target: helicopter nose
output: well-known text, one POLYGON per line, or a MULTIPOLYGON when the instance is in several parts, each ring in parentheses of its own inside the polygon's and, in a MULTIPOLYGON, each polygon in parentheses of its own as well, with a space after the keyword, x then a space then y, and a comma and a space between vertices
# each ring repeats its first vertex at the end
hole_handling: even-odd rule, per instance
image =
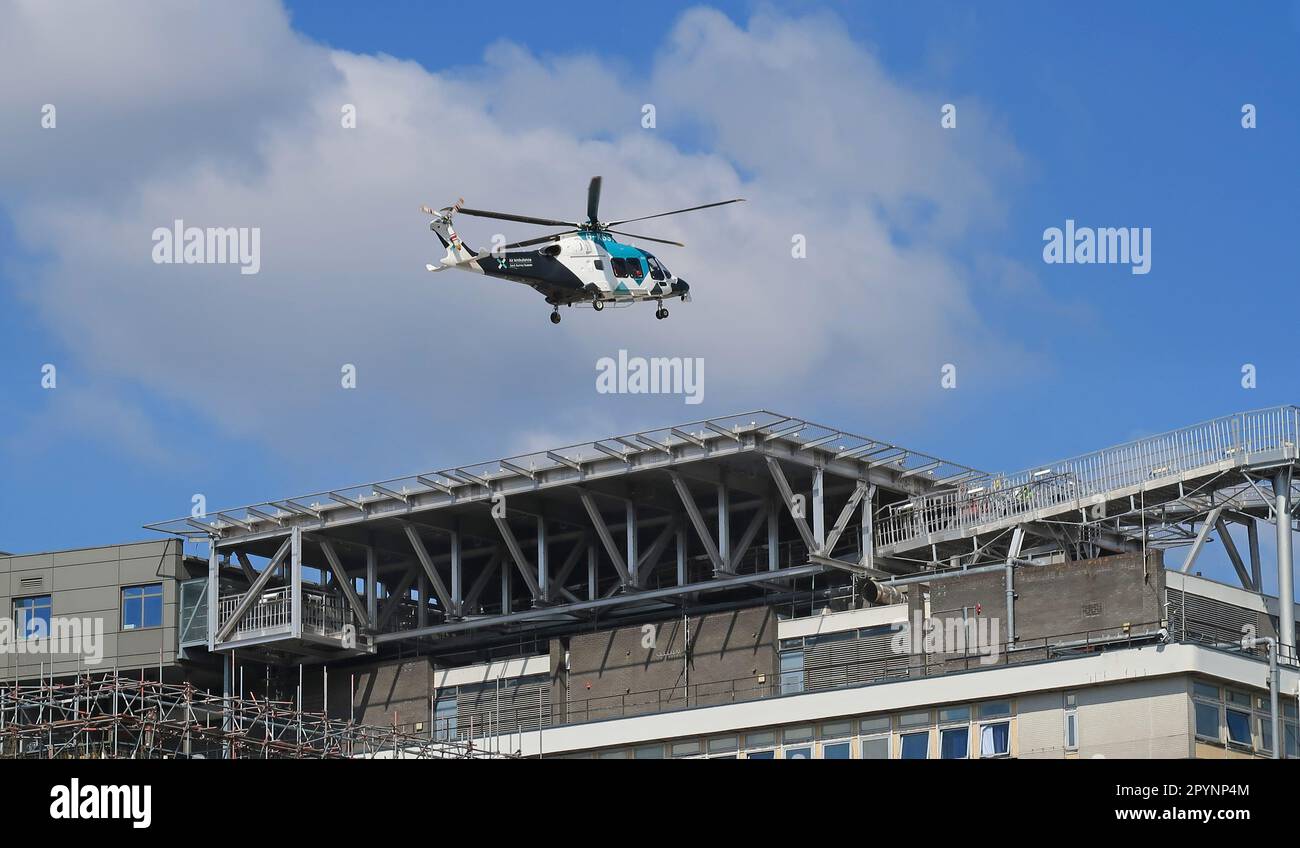
POLYGON ((676 293, 685 293, 689 291, 690 287, 688 283, 683 278, 677 278, 672 285, 672 290, 676 293))

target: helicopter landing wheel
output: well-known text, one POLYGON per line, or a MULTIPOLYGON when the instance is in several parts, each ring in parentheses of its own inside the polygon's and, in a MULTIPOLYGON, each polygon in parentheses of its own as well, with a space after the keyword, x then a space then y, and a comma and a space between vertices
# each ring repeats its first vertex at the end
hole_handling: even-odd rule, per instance
POLYGON ((559 324, 561 320, 561 316, 557 310, 551 313, 550 318, 551 323, 555 324, 559 324))
POLYGON ((655 314, 657 319, 662 320, 668 317, 669 311, 665 308, 660 307, 655 314))
POLYGON ((594 300, 593 303, 593 309, 596 311, 601 311, 605 308, 605 304, 603 300, 594 300))

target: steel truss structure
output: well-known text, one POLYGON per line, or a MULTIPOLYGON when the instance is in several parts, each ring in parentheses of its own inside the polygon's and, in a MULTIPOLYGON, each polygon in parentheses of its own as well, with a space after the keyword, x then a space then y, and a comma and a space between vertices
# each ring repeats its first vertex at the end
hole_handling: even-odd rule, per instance
POLYGON ((609 617, 656 614, 701 599, 740 601, 788 591, 823 574, 888 576, 873 565, 870 528, 877 501, 936 492, 982 472, 790 416, 755 412, 622 436, 513 458, 155 524, 149 528, 210 542, 208 649, 267 649, 323 659, 376 651, 390 643, 424 638, 448 646, 486 637, 543 631, 609 617))
POLYGON ((462 742, 437 741, 407 733, 337 720, 296 708, 292 703, 267 699, 215 695, 186 684, 167 684, 152 680, 106 674, 81 676, 68 682, 0 687, 0 759, 109 758, 269 758, 314 759, 389 758, 452 759, 505 757, 462 742))
MULTIPOLYGON (((1300 407, 1286 406, 1237 414, 1013 474, 991 474, 799 419, 767 412, 745 413, 484 463, 149 525, 154 529, 211 543, 206 603, 209 650, 264 649, 323 658, 379 651, 386 645, 419 639, 437 651, 497 638, 558 631, 603 618, 646 617, 705 601, 747 603, 864 578, 884 583, 916 582, 975 567, 1005 566, 1010 590, 1016 568, 1117 552, 1188 547, 1182 570, 1192 567, 1211 533, 1217 533, 1244 587, 1261 591, 1258 521, 1272 521, 1276 526, 1280 595, 1292 598, 1290 535, 1295 519, 1300 407), (1248 562, 1228 531, 1233 522, 1246 527, 1248 562)), ((1295 646, 1293 607, 1280 605, 1283 646, 1295 646)))

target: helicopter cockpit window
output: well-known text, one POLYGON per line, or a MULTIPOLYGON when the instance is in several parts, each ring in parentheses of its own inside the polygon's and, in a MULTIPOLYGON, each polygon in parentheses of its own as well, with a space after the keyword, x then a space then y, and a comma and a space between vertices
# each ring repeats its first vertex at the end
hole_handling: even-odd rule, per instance
POLYGON ((646 259, 649 266, 652 278, 657 281, 662 281, 668 276, 666 269, 654 256, 647 254, 646 259))

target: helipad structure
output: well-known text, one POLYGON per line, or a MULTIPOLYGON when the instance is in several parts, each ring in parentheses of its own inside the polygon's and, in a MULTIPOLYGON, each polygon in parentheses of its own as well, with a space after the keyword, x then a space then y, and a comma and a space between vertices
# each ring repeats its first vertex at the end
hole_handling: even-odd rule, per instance
MULTIPOLYGON (((102 610, 121 592, 117 667, 151 669, 170 685, 217 685, 233 698, 294 698, 332 720, 392 728, 393 737, 459 745, 456 751, 530 755, 806 757, 1273 756, 1297 754, 1297 675, 1291 550, 1300 408, 1290 406, 1240 413, 1015 473, 984 472, 888 442, 769 412, 747 413, 151 524, 151 529, 207 544, 207 560, 184 557, 174 539, 160 552, 132 547, 1 558, 17 610, 66 612, 83 603, 102 610), (1219 546, 1239 585, 1204 580, 1195 567, 1209 545, 1219 546), (1276 573, 1282 602, 1262 590, 1269 573, 1276 573)), ((40 667, 51 678, 81 669, 61 660, 40 667)), ((7 678, 29 680, 35 667, 15 666, 7 678)), ((408 741, 389 754, 417 751, 408 741)))

